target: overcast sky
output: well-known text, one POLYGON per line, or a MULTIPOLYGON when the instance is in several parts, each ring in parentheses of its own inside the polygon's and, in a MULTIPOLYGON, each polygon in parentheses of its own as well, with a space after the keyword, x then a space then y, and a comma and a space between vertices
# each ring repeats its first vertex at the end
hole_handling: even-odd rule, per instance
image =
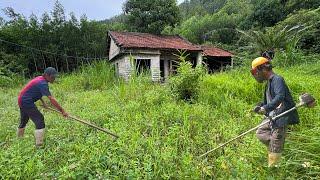
MULTIPOLYGON (((122 5, 126 0, 58 0, 64 6, 65 12, 68 18, 69 13, 74 12, 78 19, 83 14, 87 15, 88 19, 93 20, 102 20, 107 19, 114 16, 122 13, 122 5)), ((51 13, 55 2, 55 0, 0 0, 0 7, 1 11, 0 13, 0 17, 7 19, 2 10, 3 8, 7 7, 11 7, 18 13, 22 14, 28 18, 32 13, 39 17, 45 12, 51 13)), ((179 4, 185 0, 178 0, 179 4)))

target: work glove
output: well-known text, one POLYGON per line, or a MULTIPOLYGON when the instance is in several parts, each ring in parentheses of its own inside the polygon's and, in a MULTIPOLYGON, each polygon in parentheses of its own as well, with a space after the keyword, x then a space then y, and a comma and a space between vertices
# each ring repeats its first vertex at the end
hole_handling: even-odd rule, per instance
POLYGON ((263 103, 261 102, 259 103, 255 104, 257 105, 252 109, 253 112, 258 113, 260 109, 263 105, 263 103))
POLYGON ((266 112, 266 110, 262 107, 263 103, 259 103, 253 108, 253 112, 260 114, 265 114, 266 112))
POLYGON ((266 110, 262 107, 260 107, 257 113, 259 114, 263 114, 262 115, 266 114, 266 110))
POLYGON ((253 112, 258 113, 261 108, 260 106, 255 106, 253 110, 253 112))

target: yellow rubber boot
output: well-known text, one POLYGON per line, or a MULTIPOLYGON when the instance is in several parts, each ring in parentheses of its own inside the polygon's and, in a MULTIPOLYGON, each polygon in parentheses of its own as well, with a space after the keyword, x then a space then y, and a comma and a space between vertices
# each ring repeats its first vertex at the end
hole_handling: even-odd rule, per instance
POLYGON ((269 152, 268 159, 268 167, 278 167, 278 163, 280 162, 281 158, 281 153, 275 153, 269 152))
POLYGON ((42 129, 36 129, 35 132, 35 136, 36 146, 39 147, 43 145, 44 135, 44 128, 42 129))
POLYGON ((17 136, 18 138, 22 138, 24 135, 25 128, 18 128, 17 131, 17 136))

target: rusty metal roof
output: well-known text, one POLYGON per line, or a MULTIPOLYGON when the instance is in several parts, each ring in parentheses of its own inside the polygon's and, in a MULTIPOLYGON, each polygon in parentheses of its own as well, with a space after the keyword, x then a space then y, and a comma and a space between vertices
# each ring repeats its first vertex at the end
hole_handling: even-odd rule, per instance
POLYGON ((155 35, 146 33, 128 32, 118 32, 110 31, 109 34, 113 39, 118 46, 128 48, 140 48, 161 49, 177 49, 182 50, 197 51, 201 51, 200 47, 193 44, 180 36, 176 35, 155 35))
POLYGON ((205 45, 206 46, 202 45, 201 48, 203 51, 203 55, 206 56, 221 57, 229 57, 233 56, 233 54, 227 51, 211 46, 205 45))
POLYGON ((223 57, 230 57, 234 55, 229 52, 222 49, 207 45, 201 45, 201 46, 193 44, 184 38, 178 35, 157 35, 145 33, 131 32, 122 32, 108 31, 109 35, 115 42, 119 47, 130 48, 136 48, 159 49, 174 49, 194 51, 202 51, 204 56, 223 57))

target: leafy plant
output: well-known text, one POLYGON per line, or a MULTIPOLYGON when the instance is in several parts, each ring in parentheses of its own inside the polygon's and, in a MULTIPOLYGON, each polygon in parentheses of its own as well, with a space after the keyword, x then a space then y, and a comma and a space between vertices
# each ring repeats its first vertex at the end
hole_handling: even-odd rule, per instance
POLYGON ((170 86, 173 94, 177 99, 186 100, 188 101, 196 99, 198 94, 199 88, 199 84, 201 80, 201 78, 204 74, 204 70, 202 66, 198 65, 194 68, 193 68, 191 63, 187 61, 186 60, 189 54, 186 54, 186 51, 179 51, 179 62, 180 60, 177 70, 177 74, 174 76, 170 78, 170 86))
POLYGON ((292 65, 298 62, 296 56, 298 55, 298 51, 297 47, 301 37, 302 32, 306 30, 309 27, 305 27, 297 25, 290 28, 286 26, 279 31, 273 28, 270 28, 265 31, 259 31, 251 30, 247 32, 241 30, 237 30, 248 40, 249 44, 246 48, 251 49, 260 54, 267 50, 271 50, 278 54, 278 57, 283 57, 276 60, 281 61, 277 65, 292 65))

